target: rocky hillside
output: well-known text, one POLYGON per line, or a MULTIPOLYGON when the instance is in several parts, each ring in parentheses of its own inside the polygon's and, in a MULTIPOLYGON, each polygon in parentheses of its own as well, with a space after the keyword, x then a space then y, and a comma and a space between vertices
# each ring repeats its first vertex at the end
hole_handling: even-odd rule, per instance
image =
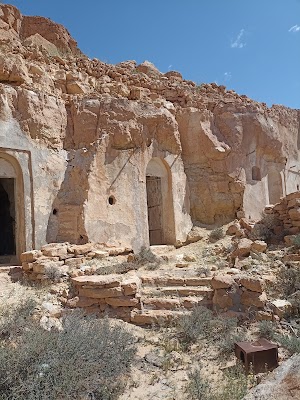
MULTIPOLYGON (((193 222, 215 223, 234 219, 238 210, 244 210, 247 217, 257 218, 266 205, 278 201, 280 196, 295 191, 299 177, 294 174, 299 164, 300 122, 300 111, 277 105, 270 108, 224 87, 213 84, 198 85, 183 78, 179 72, 171 71, 162 74, 153 64, 146 61, 138 66, 135 61, 126 61, 113 66, 96 59, 89 59, 79 50, 75 41, 64 27, 42 17, 24 17, 14 6, 0 5, 0 118, 2 125, 0 136, 8 147, 13 147, 22 140, 38 149, 46 149, 52 153, 42 160, 45 176, 61 174, 47 185, 55 207, 68 204, 79 204, 78 215, 79 219, 92 186, 106 174, 111 175, 106 169, 96 176, 88 173, 96 167, 92 163, 110 165, 121 153, 123 166, 133 150, 140 157, 138 162, 142 165, 145 154, 152 145, 165 154, 171 154, 182 159, 187 182, 185 190, 188 196, 188 205, 180 205, 184 213, 190 214, 193 222), (15 139, 7 126, 8 121, 20 130, 19 137, 15 139), (61 184, 60 180, 65 173, 69 177, 61 184), (57 186, 61 186, 61 191, 56 199, 57 186), (253 168, 258 168, 258 175, 253 174, 253 168), (103 155, 97 159, 101 147, 103 155), (90 178, 82 178, 81 172, 90 178)), ((79 236, 97 241, 98 237, 88 234, 85 230, 95 231, 96 227, 84 228, 81 220, 74 241, 78 241, 79 236)), ((58 226, 48 226, 48 241, 56 241, 60 236, 58 226)), ((85 212, 91 220, 95 218, 98 203, 85 212)), ((39 225, 44 225, 49 218, 49 213, 39 225)), ((43 203, 41 199, 36 199, 36 206, 43 203)), ((183 231, 188 230, 189 223, 185 223, 183 231)))

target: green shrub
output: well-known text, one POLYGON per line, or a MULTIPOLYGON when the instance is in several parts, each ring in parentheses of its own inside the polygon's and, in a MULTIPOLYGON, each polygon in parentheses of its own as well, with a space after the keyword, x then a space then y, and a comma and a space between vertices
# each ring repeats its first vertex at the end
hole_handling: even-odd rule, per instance
POLYGON ((210 233, 209 236, 209 240, 210 242, 214 242, 219 240, 223 238, 225 235, 224 231, 222 227, 218 227, 220 228, 213 229, 210 233))
POLYGON ((274 325, 272 321, 260 321, 258 324, 258 333, 260 337, 263 337, 270 340, 273 339, 275 334, 274 325))
POLYGON ((185 391, 188 397, 188 399, 193 400, 210 400, 211 398, 211 390, 210 386, 207 381, 202 378, 201 373, 199 369, 197 369, 194 371, 189 373, 188 376, 188 382, 185 388, 185 391))
POLYGON ((224 374, 224 385, 221 390, 217 395, 212 398, 212 400, 242 400, 247 393, 248 383, 248 379, 245 374, 243 366, 240 364, 238 364, 233 367, 227 370, 224 374))
MULTIPOLYGON (((123 274, 128 272, 132 270, 137 270, 143 266, 149 270, 154 270, 158 268, 162 264, 163 260, 161 257, 157 256, 149 249, 143 247, 139 253, 134 255, 133 261, 128 262, 124 262, 112 265, 105 266, 101 264, 101 261, 97 261, 101 265, 96 269, 96 274, 101 275, 115 274, 115 273, 119 274, 123 274)), ((91 260, 86 265, 97 266, 97 262, 95 260, 91 260)))
POLYGON ((277 273, 276 286, 276 288, 284 298, 287 298, 295 293, 300 290, 300 268, 297 266, 291 266, 285 265, 281 267, 277 273))
POLYGON ((223 318, 219 316, 214 316, 212 311, 202 306, 198 306, 193 308, 192 312, 181 317, 177 322, 177 328, 179 340, 184 347, 187 347, 194 343, 199 339, 206 339, 217 345, 222 353, 225 354, 234 350, 234 342, 240 340, 245 337, 240 335, 242 334, 237 329, 237 320, 234 318, 223 318))
MULTIPOLYGON (((10 304, 6 302, 0 306, 0 341, 6 339, 19 337, 26 328, 29 320, 36 306, 36 302, 33 298, 29 297, 22 297, 16 305, 10 304)), ((14 293, 11 294, 14 295, 14 293)))
POLYGON ((142 266, 146 265, 149 269, 154 269, 159 267, 162 262, 162 258, 156 255, 152 252, 150 248, 142 247, 140 252, 139 253, 135 255, 135 262, 142 266))
POLYGON ((227 356, 234 351, 236 342, 244 341, 245 339, 245 333, 243 332, 229 332, 226 334, 221 338, 220 339, 218 343, 218 346, 222 355, 227 356))
MULTIPOLYGON (((124 384, 124 379, 129 371, 135 352, 134 338, 122 327, 116 324, 112 326, 107 319, 84 318, 80 313, 75 312, 67 316, 63 321, 63 331, 46 331, 41 328, 38 322, 29 317, 25 325, 21 323, 22 331, 16 330, 7 338, 0 340, 0 400, 14 400, 73 400, 84 396, 97 400, 108 400, 117 399, 122 391, 124 384)), ((16 322, 18 317, 14 317, 16 322)))
POLYGON ((224 372, 223 380, 223 384, 216 388, 212 387, 209 381, 208 381, 201 376, 201 371, 198 369, 188 375, 189 379, 185 389, 188 400, 242 400, 247 393, 248 381, 252 377, 246 377, 242 364, 238 364, 224 372))
POLYGON ((262 213, 261 220, 256 224, 254 226, 249 236, 251 240, 267 240, 271 238, 274 235, 273 230, 278 224, 278 219, 274 216, 275 215, 262 213))
POLYGON ((183 345, 189 345, 196 342, 199 338, 203 338, 207 337, 210 333, 211 326, 211 322, 213 314, 210 310, 202 306, 194 307, 190 314, 183 315, 181 319, 180 317, 177 322, 177 329, 179 334, 179 338, 183 345))
POLYGON ((300 338, 296 337, 297 336, 282 335, 278 335, 277 334, 276 339, 282 346, 288 350, 290 354, 296 354, 294 353, 300 354, 300 338))
POLYGON ((62 277, 62 273, 59 267, 52 265, 50 265, 45 267, 45 271, 44 273, 51 282, 59 282, 62 277))
POLYGON ((292 241, 293 246, 297 249, 300 249, 300 234, 299 234, 295 236, 292 241))

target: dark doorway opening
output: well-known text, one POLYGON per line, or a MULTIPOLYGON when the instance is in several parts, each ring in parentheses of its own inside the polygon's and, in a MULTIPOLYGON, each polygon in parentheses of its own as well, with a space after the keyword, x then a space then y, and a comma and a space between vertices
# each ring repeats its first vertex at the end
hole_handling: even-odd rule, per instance
POLYGON ((11 178, 0 178, 0 256, 9 255, 16 255, 15 230, 15 189, 15 180, 11 178))
POLYGON ((162 210, 162 199, 161 178, 153 176, 146 176, 147 198, 148 216, 149 234, 150 245, 158 245, 163 244, 163 233, 162 210))

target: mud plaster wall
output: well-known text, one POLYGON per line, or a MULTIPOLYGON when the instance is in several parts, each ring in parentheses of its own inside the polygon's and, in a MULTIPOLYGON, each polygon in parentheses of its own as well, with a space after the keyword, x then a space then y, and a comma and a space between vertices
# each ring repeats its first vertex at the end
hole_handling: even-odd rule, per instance
POLYGON ((149 239, 146 188, 146 169, 149 162, 154 156, 158 158, 169 167, 171 181, 169 186, 172 190, 173 204, 170 208, 172 215, 167 221, 174 221, 174 241, 184 241, 192 226, 189 213, 188 190, 181 157, 159 151, 152 146, 146 150, 136 149, 122 151, 110 150, 108 155, 104 147, 97 153, 89 177, 89 183, 88 200, 84 207, 85 228, 90 241, 103 242, 112 245, 132 246, 136 252, 142 247, 149 245, 149 239), (111 195, 116 201, 111 205, 108 200, 111 195))
POLYGON ((16 195, 17 225, 16 245, 17 243, 17 257, 21 252, 35 248, 39 248, 46 243, 46 235, 49 217, 52 210, 52 203, 60 186, 64 173, 65 166, 66 152, 62 150, 56 151, 40 146, 27 138, 15 120, 11 119, 7 121, 0 121, 0 157, 6 159, 14 168, 16 175, 16 195))

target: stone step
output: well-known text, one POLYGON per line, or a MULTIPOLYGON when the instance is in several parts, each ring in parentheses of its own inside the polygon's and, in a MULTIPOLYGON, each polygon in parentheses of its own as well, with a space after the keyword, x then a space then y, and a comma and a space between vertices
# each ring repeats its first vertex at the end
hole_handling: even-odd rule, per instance
POLYGON ((155 297, 174 296, 178 297, 195 296, 204 296, 207 298, 212 298, 213 294, 213 289, 205 286, 165 286, 161 287, 143 287, 142 292, 143 297, 155 297))
POLYGON ((132 310, 131 315, 130 322, 139 325, 144 325, 161 324, 175 320, 186 314, 190 313, 190 311, 185 311, 163 310, 148 310, 144 311, 138 310, 132 310))
POLYGON ((179 297, 175 298, 165 297, 147 297, 141 298, 142 310, 176 310, 191 309, 196 306, 199 305, 207 306, 212 305, 212 301, 207 299, 203 296, 190 296, 186 297, 179 297))
POLYGON ((169 252, 175 250, 175 247, 172 245, 151 245, 150 247, 150 251, 154 254, 158 256, 164 255, 164 254, 169 252))
POLYGON ((140 278, 144 286, 148 285, 149 286, 205 286, 210 286, 213 277, 207 277, 203 278, 199 277, 191 277, 173 276, 169 276, 147 275, 141 275, 140 278))

